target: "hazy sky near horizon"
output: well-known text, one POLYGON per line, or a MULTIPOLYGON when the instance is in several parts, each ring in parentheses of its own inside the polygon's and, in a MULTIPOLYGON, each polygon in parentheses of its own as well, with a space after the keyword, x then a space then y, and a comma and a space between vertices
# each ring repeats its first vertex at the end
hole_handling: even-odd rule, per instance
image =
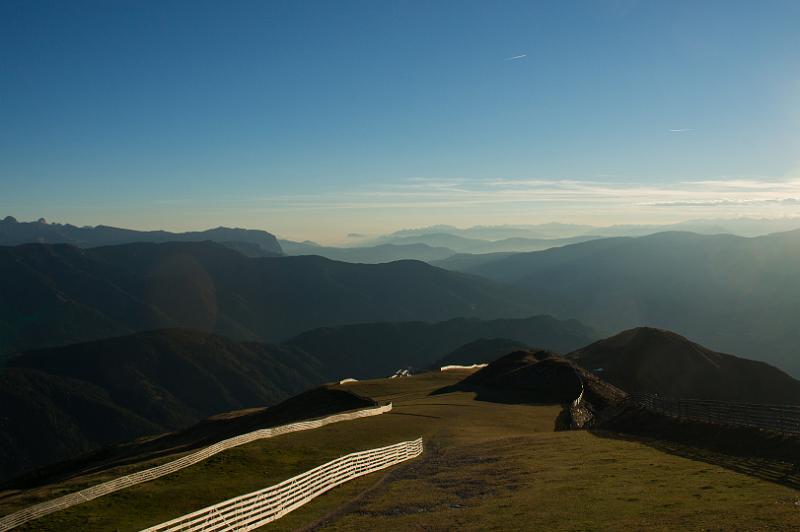
POLYGON ((440 223, 464 226, 555 221, 596 224, 668 222, 707 217, 800 216, 800 1, 457 1, 319 1, 151 2, 6 0, 0 4, 0 216, 140 228, 197 229, 219 225, 263 228, 287 237, 335 241, 350 232, 373 233, 440 223))

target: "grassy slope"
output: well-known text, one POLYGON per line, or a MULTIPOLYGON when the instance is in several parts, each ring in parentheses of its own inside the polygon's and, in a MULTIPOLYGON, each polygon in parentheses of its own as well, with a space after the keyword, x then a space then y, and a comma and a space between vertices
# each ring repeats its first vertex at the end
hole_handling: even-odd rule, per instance
POLYGON ((302 527, 338 509, 368 488, 373 488, 359 504, 357 511, 344 511, 333 520, 320 523, 325 528, 342 530, 557 529, 746 529, 797 528, 800 524, 799 492, 714 465, 668 454, 641 443, 597 436, 587 432, 552 432, 560 407, 499 404, 475 401, 466 391, 429 397, 429 391, 456 382, 458 374, 429 374, 409 379, 371 381, 348 385, 360 393, 394 401, 395 412, 383 416, 328 426, 310 433, 297 433, 237 448, 177 474, 112 495, 39 520, 29 530, 134 530, 270 484, 346 453, 424 436, 427 450, 421 459, 348 483, 264 529, 287 530, 302 527))

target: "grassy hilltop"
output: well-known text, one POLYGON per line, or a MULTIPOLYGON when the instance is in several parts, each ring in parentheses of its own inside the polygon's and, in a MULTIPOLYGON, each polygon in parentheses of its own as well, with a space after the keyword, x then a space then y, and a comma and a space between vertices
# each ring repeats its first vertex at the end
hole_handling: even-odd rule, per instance
MULTIPOLYGON (((321 530, 357 530, 542 529, 581 530, 611 528, 641 530, 690 529, 717 530, 795 528, 800 526, 799 491, 757 477, 765 464, 744 460, 738 465, 722 456, 699 452, 688 459, 677 447, 580 431, 555 431, 560 405, 510 404, 478 401, 470 391, 431 395, 432 391, 455 384, 469 372, 428 373, 407 379, 365 381, 347 385, 348 389, 377 399, 394 401, 395 409, 389 414, 287 435, 237 448, 173 475, 84 504, 31 523, 26 530, 137 530, 222 500, 272 484, 344 454, 423 436, 427 450, 419 459, 345 484, 263 529, 292 530, 312 525, 321 530)), ((7 511, 21 501, 6 497, 0 509, 7 511)), ((59 491, 59 485, 42 488, 39 493, 59 491)), ((796 475, 790 463, 782 473, 796 475)))

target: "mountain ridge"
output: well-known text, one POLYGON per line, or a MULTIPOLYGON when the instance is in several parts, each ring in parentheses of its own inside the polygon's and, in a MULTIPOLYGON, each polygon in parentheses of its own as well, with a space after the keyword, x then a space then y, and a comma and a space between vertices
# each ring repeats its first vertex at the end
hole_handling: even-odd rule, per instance
POLYGON ((645 392, 680 398, 775 404, 800 404, 800 382, 779 369, 764 362, 713 351, 671 331, 649 327, 638 327, 598 341, 566 355, 566 357, 627 392, 645 392))
POLYGON ((143 231, 121 228, 103 225, 79 227, 69 224, 50 223, 43 219, 33 222, 19 222, 15 218, 8 216, 0 221, 0 245, 9 246, 32 243, 55 244, 69 244, 78 247, 92 247, 142 242, 158 243, 169 242, 203 241, 208 240, 232 246, 245 244, 252 246, 265 256, 275 256, 282 255, 283 251, 275 235, 263 230, 220 227, 199 231, 191 231, 179 233, 161 230, 143 231))
POLYGON ((321 246, 317 244, 303 243, 279 240, 286 254, 291 256, 306 255, 317 255, 327 258, 346 262, 367 263, 372 264, 390 262, 400 260, 417 260, 428 262, 445 259, 455 254, 451 249, 444 247, 434 247, 423 243, 405 244, 397 244, 389 243, 363 247, 339 247, 321 246))
POLYGON ((273 404, 325 381, 322 365, 313 357, 293 347, 232 341, 223 337, 185 329, 168 329, 26 352, 10 359, 0 371, 0 425, 3 429, 0 439, 0 476, 7 478, 30 468, 72 457, 94 449, 147 435, 181 429, 211 415, 227 411, 273 404))
POLYGON ((606 331, 617 331, 639 326, 664 328, 691 337, 717 351, 732 352, 774 364, 796 375, 800 374, 800 361, 795 346, 800 344, 800 333, 793 318, 800 309, 800 230, 755 237, 741 237, 733 235, 701 235, 684 232, 666 232, 643 237, 618 237, 570 245, 539 252, 518 254, 466 268, 466 272, 484 276, 497 282, 510 285, 529 294, 537 312, 563 317, 572 317, 606 331))
POLYGON ((600 337, 595 330, 575 320, 559 320, 550 316, 542 315, 526 318, 483 320, 460 318, 434 323, 416 321, 395 323, 389 322, 356 324, 322 328, 308 331, 290 339, 287 343, 311 353, 324 363, 333 367, 352 367, 356 373, 347 377, 366 378, 376 375, 388 375, 399 369, 396 362, 403 361, 405 367, 420 369, 426 368, 455 349, 467 343, 486 338, 504 337, 525 345, 537 345, 565 353, 600 337))
POLYGON ((0 247, 0 356, 40 347, 68 344, 153 329, 183 327, 218 333, 237 339, 280 341, 314 328, 370 321, 444 320, 466 315, 483 318, 516 317, 532 314, 529 298, 480 277, 440 269, 419 261, 406 260, 374 265, 344 263, 315 256, 249 258, 220 244, 210 242, 162 243, 140 243, 87 248, 58 244, 27 244, 14 247, 0 247))

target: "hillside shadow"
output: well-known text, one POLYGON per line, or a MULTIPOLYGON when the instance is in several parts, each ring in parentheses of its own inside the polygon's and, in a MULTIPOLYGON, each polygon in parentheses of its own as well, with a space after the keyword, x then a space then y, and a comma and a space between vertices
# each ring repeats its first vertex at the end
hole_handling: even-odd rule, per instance
POLYGON ((639 443, 668 454, 721 467, 736 472, 785 486, 800 491, 800 462, 789 462, 776 458, 728 453, 717 450, 695 446, 675 441, 663 440, 637 435, 619 433, 601 430, 589 430, 593 435, 604 438, 639 443))
POLYGON ((462 382, 437 389, 429 393, 429 396, 443 395, 458 392, 467 392, 475 394, 474 400, 484 402, 512 405, 545 406, 561 406, 561 410, 554 420, 554 431, 569 430, 571 422, 570 405, 557 402, 542 402, 537 392, 526 390, 505 390, 474 385, 462 382))
POLYGON ((718 424, 676 418, 654 413, 638 408, 627 408, 588 431, 596 436, 640 443, 666 453, 719 466, 737 472, 800 490, 800 435, 781 433, 748 427, 718 424))
POLYGON ((0 490, 13 490, 30 489, 104 471, 109 469, 140 464, 154 465, 155 461, 198 450, 223 440, 253 431, 327 416, 354 410, 378 406, 378 402, 350 391, 329 388, 322 386, 309 390, 268 408, 253 408, 219 414, 205 419, 181 431, 140 438, 131 442, 108 446, 74 458, 46 466, 0 483, 0 490))
POLYGON ((556 402, 543 402, 539 393, 533 390, 507 389, 502 389, 479 386, 468 383, 459 382, 458 383, 437 389, 429 393, 429 396, 435 396, 458 392, 464 392, 475 393, 475 401, 480 401, 504 404, 524 404, 531 405, 550 406, 562 403, 556 402))
POLYGON ((419 417, 437 419, 441 419, 441 416, 436 416, 425 414, 420 414, 404 412, 389 412, 388 415, 395 416, 404 416, 419 417))

